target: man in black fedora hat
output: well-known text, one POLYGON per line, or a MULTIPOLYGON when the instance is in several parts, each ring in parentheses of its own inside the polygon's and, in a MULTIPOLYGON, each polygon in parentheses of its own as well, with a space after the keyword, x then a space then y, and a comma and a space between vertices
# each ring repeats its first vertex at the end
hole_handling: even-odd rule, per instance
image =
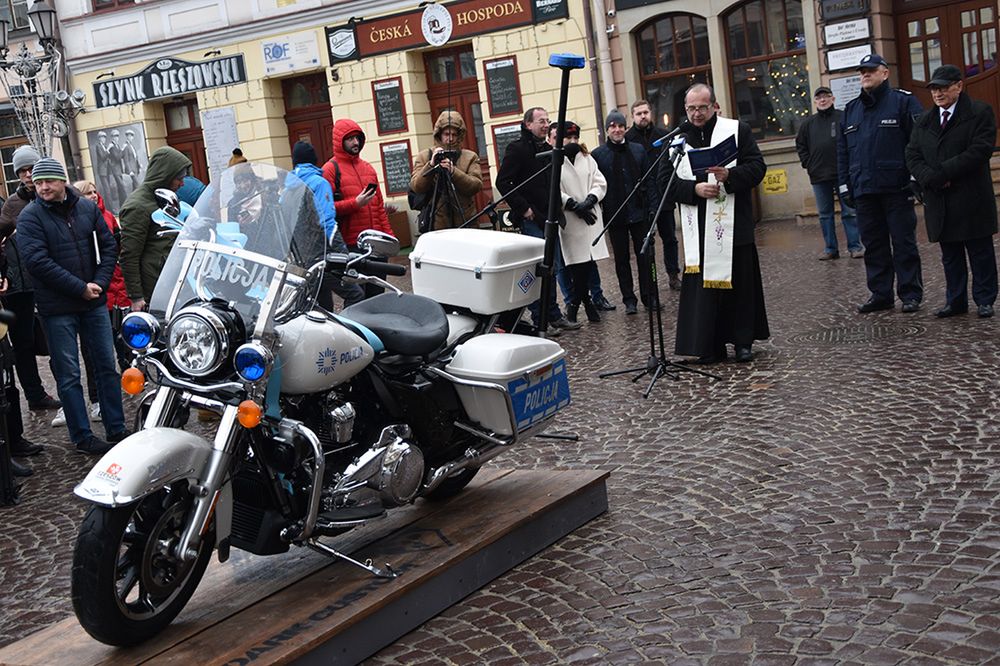
POLYGON ((961 70, 953 65, 943 65, 935 70, 928 85, 935 106, 921 117, 915 127, 906 151, 907 166, 924 190, 925 219, 929 239, 940 244, 946 281, 945 305, 935 313, 942 318, 962 314, 968 311, 968 273, 966 258, 972 273, 972 294, 979 317, 993 317, 998 288, 997 268, 993 237, 997 232, 997 213, 990 168, 990 161, 996 134, 996 121, 993 109, 985 102, 971 99, 964 90, 961 70))

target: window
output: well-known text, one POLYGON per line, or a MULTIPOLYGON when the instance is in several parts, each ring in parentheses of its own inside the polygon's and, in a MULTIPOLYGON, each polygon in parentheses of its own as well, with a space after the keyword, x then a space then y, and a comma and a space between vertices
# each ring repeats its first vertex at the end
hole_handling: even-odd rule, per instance
POLYGON ((806 42, 800 0, 753 0, 739 6, 724 16, 730 60, 734 113, 738 118, 750 124, 757 139, 774 139, 795 136, 801 121, 810 114, 810 99, 805 49, 806 42))
POLYGON ((93 7, 95 11, 131 6, 135 5, 135 0, 93 0, 93 7))
POLYGON ((686 14, 675 14, 655 18, 650 22, 638 28, 636 41, 642 82, 642 96, 650 102, 654 118, 658 126, 667 127, 675 125, 685 118, 683 96, 688 87, 696 82, 710 83, 709 45, 706 19, 686 14))
POLYGON ((0 4, 0 18, 6 19, 10 24, 10 30, 22 29, 30 27, 30 22, 27 15, 27 8, 28 0, 3 0, 0 4))
POLYGON ((0 161, 2 161, 3 177, 6 190, 2 194, 6 199, 15 192, 20 182, 13 169, 12 158, 16 149, 22 145, 26 145, 23 138, 15 140, 0 140, 0 161))

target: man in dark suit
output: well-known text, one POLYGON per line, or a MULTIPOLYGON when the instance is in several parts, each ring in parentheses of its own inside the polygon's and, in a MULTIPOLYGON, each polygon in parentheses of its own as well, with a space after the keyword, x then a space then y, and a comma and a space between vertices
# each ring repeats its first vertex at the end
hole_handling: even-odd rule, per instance
POLYGON ((997 213, 989 164, 996 135, 996 121, 993 109, 986 103, 972 99, 964 92, 961 69, 952 65, 944 65, 934 70, 929 86, 935 106, 921 117, 914 128, 906 152, 907 166, 924 190, 925 218, 929 240, 940 243, 946 282, 946 303, 935 315, 942 318, 966 313, 968 309, 968 276, 966 257, 973 276, 972 292, 979 316, 985 318, 993 316, 998 289, 997 266, 992 236, 997 233, 997 213))

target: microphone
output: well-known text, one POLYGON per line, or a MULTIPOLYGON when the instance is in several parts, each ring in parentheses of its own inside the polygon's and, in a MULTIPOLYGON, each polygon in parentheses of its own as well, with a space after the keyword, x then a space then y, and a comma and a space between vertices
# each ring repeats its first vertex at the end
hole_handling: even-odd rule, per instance
POLYGON ((693 128, 689 121, 685 121, 676 128, 664 136, 652 142, 652 148, 660 148, 664 143, 668 143, 675 137, 683 132, 686 132, 693 128))

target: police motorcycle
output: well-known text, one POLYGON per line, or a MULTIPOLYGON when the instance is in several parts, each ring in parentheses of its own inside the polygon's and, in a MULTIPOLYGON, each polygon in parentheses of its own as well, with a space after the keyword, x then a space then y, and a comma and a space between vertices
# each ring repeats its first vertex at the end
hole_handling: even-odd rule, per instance
MULTIPOLYGON (((181 206, 170 191, 158 191, 164 206, 159 233, 177 235, 146 312, 129 313, 122 323, 122 336, 136 358, 123 375, 123 388, 136 396, 151 384, 141 403, 142 427, 105 454, 74 491, 91 505, 79 530, 72 568, 72 605, 83 628, 98 641, 119 646, 138 644, 167 627, 194 593, 214 550, 223 563, 234 547, 259 555, 279 554, 300 545, 346 561, 380 577, 395 577, 391 567, 356 560, 320 539, 332 537, 419 499, 435 500, 459 494, 485 462, 545 428, 570 399, 562 348, 549 339, 494 331, 499 310, 523 307, 538 295, 531 264, 510 261, 508 266, 447 267, 457 246, 470 242, 487 249, 492 231, 472 231, 480 240, 449 230, 424 235, 412 255, 415 291, 463 302, 445 307, 426 295, 402 294, 382 278, 406 269, 377 259, 398 253, 398 242, 386 234, 367 232, 359 238, 360 254, 329 254, 308 187, 293 174, 269 165, 244 163, 225 171, 180 221, 181 206), (393 290, 335 314, 316 308, 317 291, 326 271, 345 280, 382 285, 393 290), (211 439, 180 428, 184 411, 193 408, 212 411, 221 417, 211 439), (470 295, 455 286, 465 280, 470 295)), ((540 240, 520 237, 503 241, 519 252, 541 259, 540 240)))

